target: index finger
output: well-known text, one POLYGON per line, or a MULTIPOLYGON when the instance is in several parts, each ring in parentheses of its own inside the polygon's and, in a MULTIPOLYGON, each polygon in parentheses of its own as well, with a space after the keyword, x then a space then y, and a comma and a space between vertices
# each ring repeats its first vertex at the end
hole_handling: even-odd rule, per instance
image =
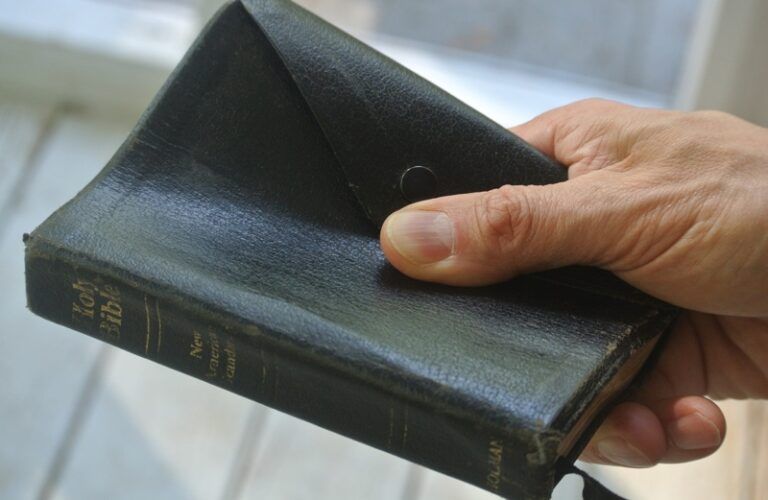
POLYGON ((617 131, 625 130, 632 121, 631 116, 638 108, 613 101, 601 99, 587 99, 553 109, 523 124, 508 129, 549 157, 562 164, 569 166, 595 157, 599 152, 595 148, 610 148, 620 141, 617 131), (606 141, 605 137, 612 137, 614 141, 606 141))

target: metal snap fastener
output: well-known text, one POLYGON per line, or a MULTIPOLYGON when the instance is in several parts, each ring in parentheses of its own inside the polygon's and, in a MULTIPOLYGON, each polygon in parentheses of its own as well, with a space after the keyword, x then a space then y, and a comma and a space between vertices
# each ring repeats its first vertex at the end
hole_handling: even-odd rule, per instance
POLYGON ((437 190, 437 178, 432 170, 423 166, 414 166, 409 168, 401 175, 400 184, 400 190, 405 199, 410 202, 414 202, 435 197, 437 190))

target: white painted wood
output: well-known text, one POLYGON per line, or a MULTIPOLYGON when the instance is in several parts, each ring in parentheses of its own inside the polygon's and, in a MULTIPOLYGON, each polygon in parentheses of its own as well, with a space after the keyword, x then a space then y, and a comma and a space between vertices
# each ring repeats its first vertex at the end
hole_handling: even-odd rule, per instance
POLYGON ((369 35, 365 40, 378 50, 437 85, 504 126, 516 125, 548 110, 585 98, 598 97, 617 100, 642 107, 659 107, 665 105, 665 97, 660 95, 598 81, 565 79, 560 74, 546 75, 522 65, 499 66, 497 61, 489 61, 479 56, 472 57, 459 51, 424 46, 389 37, 369 35))
POLYGON ((696 29, 678 96, 678 106, 684 109, 717 109, 733 113, 751 121, 768 126, 768 53, 765 49, 768 45, 768 3, 763 0, 703 0, 696 29))
POLYGON ((91 108, 105 114, 118 113, 134 117, 146 106, 190 44, 198 29, 195 10, 185 5, 168 2, 96 2, 89 0, 23 0, 0 0, 0 85, 6 92, 23 93, 55 104, 64 101, 91 108))
POLYGON ((444 500, 494 500, 500 498, 491 493, 476 487, 428 469, 421 468, 421 474, 417 500, 424 500, 439 499, 444 500))
POLYGON ((77 442, 58 482, 53 489, 52 499, 114 499, 161 498, 165 500, 216 499, 224 491, 252 403, 231 393, 126 352, 116 350, 113 361, 106 370, 90 413, 84 422, 77 442))
POLYGON ((100 347, 98 343, 78 334, 33 316, 25 307, 22 234, 31 230, 55 209, 75 194, 106 162, 127 131, 127 125, 62 115, 56 119, 32 164, 28 165, 31 175, 25 192, 19 194, 18 203, 9 214, 9 222, 0 238, 0 341, 4 355, 0 364, 0 444, 0 498, 16 500, 36 498, 45 481, 53 459, 66 433, 80 393, 100 347))
POLYGON ((0 220, 0 230, 7 222, 8 214, 3 215, 3 210, 11 210, 8 204, 14 202, 8 199, 19 182, 24 168, 40 135, 46 127, 46 123, 51 113, 51 107, 34 107, 15 104, 8 102, 0 101, 0 217, 6 216, 6 221, 0 220))
POLYGON ((0 18, 0 31, 20 38, 45 40, 50 44, 65 44, 85 51, 107 54, 120 60, 145 60, 157 65, 168 66, 175 64, 180 52, 184 51, 197 30, 193 24, 194 12, 185 2, 102 1, 82 0, 27 0, 20 2, 9 0, 0 0, 2 11, 0 18))
POLYGON ((745 464, 741 480, 741 498, 745 499, 752 498, 768 498, 768 424, 768 401, 752 401, 748 403, 746 429, 742 443, 744 453, 741 463, 745 464))
POLYGON ((170 71, 170 67, 156 66, 140 61, 120 61, 106 55, 86 52, 64 44, 50 44, 44 40, 17 38, 0 32, 0 97, 6 99, 21 95, 26 99, 53 105, 68 103, 108 117, 121 115, 128 121, 136 119, 162 85, 170 71))
POLYGON ((197 8, 196 10, 198 22, 198 26, 202 28, 213 16, 228 0, 199 0, 197 3, 197 8))
MULTIPOLYGON (((27 0, 23 2, 0 0, 0 89, 32 95, 39 99, 70 102, 106 113, 117 113, 134 117, 145 107, 185 51, 198 31, 224 1, 218 0, 200 1, 198 10, 162 7, 166 4, 136 2, 129 8, 119 3, 78 0, 27 0)), ((549 109, 581 98, 601 96, 646 106, 659 106, 665 103, 665 97, 598 81, 565 79, 559 74, 547 76, 527 66, 500 66, 497 60, 386 37, 364 34, 363 38, 385 53, 453 93, 504 125, 516 124, 549 109)))
POLYGON ((343 499, 389 500, 400 498, 405 487, 410 464, 401 459, 270 409, 262 434, 263 438, 254 452, 250 468, 241 490, 240 500, 259 499, 273 499, 290 500, 343 499))
MULTIPOLYGON (((487 491, 425 468, 420 468, 420 476, 415 499, 422 500, 438 499, 443 500, 492 500, 500 498, 487 491)), ((556 487, 552 495, 552 500, 572 500, 581 499, 582 481, 578 476, 572 475, 565 477, 556 487)))

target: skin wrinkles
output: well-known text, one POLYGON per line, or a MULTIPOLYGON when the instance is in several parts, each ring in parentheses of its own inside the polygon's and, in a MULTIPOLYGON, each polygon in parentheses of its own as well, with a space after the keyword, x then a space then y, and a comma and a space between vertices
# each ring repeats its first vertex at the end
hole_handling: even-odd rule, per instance
POLYGON ((381 240, 383 251, 393 265, 412 278, 459 286, 478 286, 502 281, 524 273, 575 264, 594 265, 608 270, 639 289, 685 309, 668 338, 654 370, 628 401, 614 408, 583 453, 582 460, 635 467, 695 460, 715 452, 727 434, 725 418, 714 400, 728 398, 768 398, 768 130, 721 112, 708 111, 691 113, 637 108, 605 100, 586 100, 553 110, 511 130, 568 169, 568 181, 548 186, 505 186, 491 191, 428 200, 404 208, 383 224, 381 240), (414 259, 400 253, 399 248, 419 253, 419 245, 404 245, 411 215, 427 211, 443 212, 450 220, 453 242, 451 255, 442 260, 414 259))

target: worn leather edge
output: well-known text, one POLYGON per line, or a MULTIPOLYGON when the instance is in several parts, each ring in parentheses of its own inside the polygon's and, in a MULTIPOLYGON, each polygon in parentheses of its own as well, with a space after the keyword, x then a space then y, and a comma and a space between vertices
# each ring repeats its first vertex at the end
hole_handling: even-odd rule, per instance
MULTIPOLYGON (((409 404, 428 407, 434 411, 442 412, 468 424, 481 422, 484 427, 503 436, 506 441, 512 440, 526 447, 530 472, 539 476, 541 492, 550 492, 561 478, 560 470, 565 463, 572 464, 577 455, 559 457, 557 451, 558 445, 565 435, 559 430, 564 423, 553 421, 551 426, 546 428, 530 426, 520 422, 501 425, 492 419, 478 419, 477 413, 467 408, 476 408, 477 403, 466 401, 460 404, 420 397, 398 389, 398 387, 383 383, 378 379, 325 356, 308 356, 308 352, 271 334, 272 328, 267 327, 260 337, 261 341, 323 370, 330 370, 377 388, 409 404)), ((211 320, 234 326, 236 332, 254 331, 251 322, 215 305, 206 303, 175 288, 157 284, 124 269, 61 246, 33 233, 26 240, 27 255, 33 252, 72 262, 106 277, 121 281, 125 281, 165 302, 210 316, 211 320)), ((585 445, 613 403, 609 402, 601 415, 594 419, 590 427, 582 435, 581 440, 585 445)), ((546 498, 546 493, 528 498, 546 498)), ((621 354, 617 348, 613 361, 621 354)), ((613 372, 609 371, 605 376, 609 378, 613 372)), ((247 337, 248 333, 237 333, 247 337)))
MULTIPOLYGON (((435 173, 440 188, 433 195, 440 196, 495 188, 507 183, 528 184, 545 184, 567 180, 566 170, 513 134, 448 93, 360 41, 291 2, 280 0, 241 0, 243 6, 275 50, 314 116, 345 174, 351 189, 371 221, 379 227, 390 213, 408 204, 399 187, 401 173, 418 162, 419 154, 410 155, 399 150, 408 148, 408 130, 420 128, 411 124, 424 118, 423 114, 405 118, 396 112, 388 118, 379 114, 381 110, 405 106, 403 100, 414 99, 406 105, 418 104, 447 123, 461 122, 460 132, 468 147, 467 158, 481 164, 462 164, 462 170, 436 158, 423 158, 435 173), (349 121, 356 122, 355 128, 368 127, 365 135, 371 154, 362 154, 347 136, 335 129, 349 121), (322 69, 310 74, 307 62, 324 56, 327 60, 322 69), (355 95, 352 100, 330 109, 327 101, 340 95, 355 95), (367 72, 379 72, 375 93, 367 88, 373 76, 367 72), (394 136, 405 144, 384 144, 394 136), (310 40, 316 42, 310 55, 305 53, 310 40), (470 172, 481 167, 485 172, 478 177, 470 172), (331 85, 316 82, 321 76, 327 78, 331 85), (381 162, 371 166, 371 158, 381 162), (359 71, 358 66, 365 66, 365 71, 359 71), (374 97, 385 103, 374 102, 374 97)), ((420 142, 417 149, 426 147, 420 142)))
MULTIPOLYGON (((26 237, 26 255, 35 252, 71 262, 109 278, 126 281, 138 289, 143 290, 165 301, 187 309, 193 303, 195 311, 210 315, 213 319, 238 326, 244 331, 248 331, 253 322, 214 304, 207 303, 172 286, 164 286, 135 274, 123 268, 80 252, 69 249, 40 236, 37 229, 26 237)), ((378 378, 354 369, 354 365, 341 364, 329 356, 314 353, 273 335, 263 335, 265 340, 281 349, 318 366, 333 370, 377 387, 406 401, 421 405, 426 404, 439 411, 470 422, 478 421, 477 414, 468 408, 481 408, 487 406, 484 402, 470 399, 463 393, 452 393, 460 398, 450 402, 419 397, 415 394, 399 390, 397 386, 388 385, 378 378)), ((511 427, 516 431, 521 430, 535 434, 563 435, 558 431, 553 429, 542 429, 528 426, 526 422, 508 422, 504 425, 500 425, 493 419, 484 419, 483 424, 506 435, 511 427)), ((327 319, 317 318, 320 323, 328 323, 327 319)), ((409 372, 402 371, 404 378, 410 376, 409 372)), ((275 331, 273 327, 265 326, 266 330, 275 331)), ((265 297, 271 301, 277 300, 270 297, 265 297)))
MULTIPOLYGON (((144 358, 288 413, 363 443, 445 473, 499 494, 515 494, 514 498, 546 498, 549 493, 556 442, 545 440, 523 428, 500 429, 491 422, 442 411, 430 402, 410 399, 384 385, 371 384, 365 377, 350 377, 344 370, 314 362, 315 358, 306 356, 307 350, 287 348, 273 338, 273 330, 250 322, 244 323, 229 313, 220 313, 198 300, 184 302, 156 294, 131 272, 105 272, 93 261, 78 262, 77 254, 41 238, 28 235, 25 257, 28 274, 34 276, 36 285, 27 289, 29 307, 34 313, 144 358), (88 276, 94 276, 117 285, 121 289, 124 307, 141 300, 130 301, 129 295, 142 295, 165 306, 164 324, 170 327, 167 333, 173 333, 174 311, 201 326, 215 324, 223 340, 230 337, 237 342, 239 350, 249 345, 260 350, 256 362, 264 362, 264 353, 268 353, 274 371, 278 359, 289 365, 306 367, 318 377, 347 382, 360 392, 354 399, 364 401, 368 398, 411 410, 412 423, 417 423, 416 416, 425 423, 434 421, 441 424, 443 432, 420 434, 430 438, 450 436, 449 445, 465 451, 465 460, 472 456, 471 465, 457 469, 456 464, 430 452, 430 448, 423 445, 412 448, 393 448, 365 430, 365 426, 352 428, 328 420, 328 414, 294 406, 290 396, 279 396, 274 385, 272 393, 261 391, 253 392, 247 387, 222 384, 191 371, 187 365, 156 357, 154 349, 147 351, 126 345, 124 340, 132 335, 125 329, 118 340, 106 338, 100 330, 61 322, 55 314, 60 308, 52 309, 35 299, 52 293, 47 286, 41 285, 38 263, 42 260, 64 264, 88 276), (528 451, 532 456, 544 456, 545 460, 528 466, 526 477, 520 477, 516 468, 504 468, 498 490, 486 481, 488 444, 491 439, 501 440, 505 449, 528 451)), ((139 344, 143 347, 144 329, 140 326, 138 330, 139 344)), ((57 282, 54 291, 70 290, 57 282)), ((246 363, 251 358, 246 357, 239 358, 246 363)), ((557 433, 545 433, 552 439, 557 433)), ((72 275, 65 278, 71 283, 72 275)))

